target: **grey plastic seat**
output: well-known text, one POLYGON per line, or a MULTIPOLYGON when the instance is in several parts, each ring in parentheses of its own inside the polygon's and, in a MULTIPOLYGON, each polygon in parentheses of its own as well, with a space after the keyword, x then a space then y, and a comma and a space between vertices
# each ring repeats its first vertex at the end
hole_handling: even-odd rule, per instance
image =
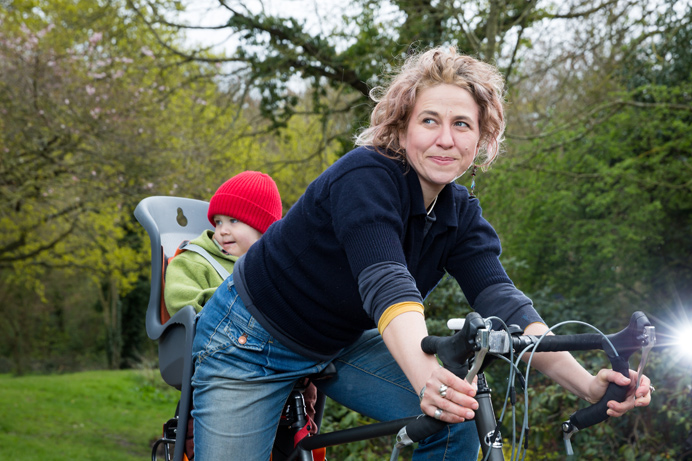
MULTIPOLYGON (((174 426, 175 436, 174 461, 182 461, 187 433, 188 417, 192 401, 191 379, 193 367, 192 360, 192 342, 194 338, 196 312, 192 306, 186 306, 170 318, 163 304, 163 270, 168 259, 173 256, 181 241, 194 239, 206 229, 213 229, 207 218, 208 202, 186 198, 166 196, 152 196, 142 200, 135 209, 134 214, 139 223, 144 227, 149 236, 151 244, 151 284, 150 297, 146 315, 146 331, 149 338, 158 342, 159 368, 163 381, 181 391, 177 414, 177 422, 174 426)), ((164 435, 164 441, 169 443, 173 440, 164 435)))

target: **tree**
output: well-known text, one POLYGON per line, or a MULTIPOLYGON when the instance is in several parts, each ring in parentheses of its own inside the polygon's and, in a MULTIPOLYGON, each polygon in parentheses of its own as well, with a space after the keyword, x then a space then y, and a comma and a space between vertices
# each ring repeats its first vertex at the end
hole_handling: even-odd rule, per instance
MULTIPOLYGON (((636 308, 648 309, 671 302, 679 294, 689 292, 690 268, 684 257, 690 250, 684 231, 690 224, 690 202, 689 162, 686 154, 690 141, 687 127, 690 119, 689 76, 676 82, 674 86, 663 86, 649 77, 647 82, 642 78, 656 67, 670 81, 670 67, 681 70, 690 65, 681 46, 690 27, 689 15, 668 17, 669 25, 659 25, 660 30, 676 31, 673 36, 645 33, 650 47, 642 47, 642 40, 634 40, 606 65, 605 55, 594 54, 602 64, 591 73, 565 74, 572 82, 567 88, 556 87, 536 98, 522 97, 533 109, 535 115, 515 124, 513 130, 520 126, 526 136, 510 136, 510 151, 503 166, 481 181, 486 212, 502 234, 505 250, 526 263, 526 267, 513 275, 529 292, 552 286, 561 296, 583 305, 594 306, 607 300, 623 307, 619 322, 636 308), (683 58, 670 60, 662 66, 658 60, 647 58, 647 49, 683 58), (581 101, 581 109, 576 108, 576 98, 581 101)), ((583 311, 586 320, 601 316, 603 310, 583 311)))
MULTIPOLYGON (((262 5, 256 8, 246 2, 219 0, 215 15, 221 18, 214 26, 202 26, 177 20, 169 3, 162 4, 144 0, 132 0, 128 3, 132 9, 152 18, 150 25, 165 25, 186 30, 223 30, 243 43, 232 53, 214 61, 232 63, 233 74, 260 93, 262 113, 277 127, 284 126, 295 112, 298 98, 292 94, 291 85, 298 76, 316 94, 311 110, 321 114, 348 113, 352 119, 340 138, 343 152, 352 147, 351 135, 367 120, 370 106, 367 93, 374 86, 382 83, 381 76, 388 73, 412 49, 448 44, 457 46, 460 50, 502 66, 509 82, 522 77, 516 70, 525 53, 529 52, 534 36, 540 36, 551 21, 578 25, 586 19, 607 18, 609 31, 625 31, 631 21, 624 15, 635 3, 627 1, 611 1, 592 4, 580 2, 560 3, 530 1, 484 2, 449 0, 438 1, 398 0, 383 3, 370 0, 353 0, 339 9, 344 12, 338 21, 333 19, 333 9, 315 10, 317 25, 295 16, 293 8, 276 11, 262 5), (351 95, 342 105, 334 106, 321 102, 328 88, 351 95)), ((167 42, 168 47, 184 59, 208 61, 201 52, 184 52, 167 42)), ((565 58, 561 55, 551 58, 557 61, 565 58)), ((545 62, 546 69, 552 67, 552 62, 545 62)))
MULTIPOLYGON (((41 281, 51 269, 86 275, 84 282, 98 285, 111 367, 119 367, 121 316, 119 298, 130 290, 144 268, 147 257, 140 230, 134 226, 132 211, 139 198, 171 182, 177 157, 167 154, 177 139, 178 114, 186 114, 184 121, 200 116, 201 101, 216 88, 212 80, 215 67, 197 64, 169 66, 165 54, 159 55, 152 37, 137 30, 137 16, 128 15, 120 3, 86 0, 75 2, 15 2, 0 15, 3 26, 0 36, 0 152, 0 228, 5 239, 0 246, 0 269, 3 279, 23 279, 40 294, 41 281)), ((186 144, 209 132, 202 131, 195 139, 185 139, 186 144)))
MULTIPOLYGON (((148 242, 131 215, 135 205, 145 195, 172 194, 208 200, 219 183, 245 169, 261 170, 276 176, 288 209, 304 188, 333 158, 331 152, 337 120, 309 116, 296 117, 277 139, 265 135, 257 104, 236 84, 222 77, 219 65, 181 61, 159 44, 140 16, 126 12, 121 4, 84 0, 76 2, 16 2, 0 16, 4 26, 0 36, 0 152, 0 228, 6 239, 0 246, 0 273, 13 289, 42 293, 51 272, 82 277, 83 283, 92 284, 104 327, 106 350, 111 368, 121 366, 122 330, 133 330, 127 325, 140 319, 124 317, 122 299, 148 269, 148 242), (295 141, 310 138, 314 145, 295 141), (316 155, 303 157, 308 150, 316 155)), ((30 332, 29 322, 16 322, 18 342, 30 332)), ((155 35, 178 44, 175 34, 159 26, 155 35)), ((339 93, 329 96, 337 102, 339 93)))

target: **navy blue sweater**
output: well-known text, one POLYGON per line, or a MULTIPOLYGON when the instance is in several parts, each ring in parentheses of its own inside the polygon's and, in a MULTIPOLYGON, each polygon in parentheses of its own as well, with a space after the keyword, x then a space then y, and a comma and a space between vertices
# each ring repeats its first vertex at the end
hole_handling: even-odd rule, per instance
MULTIPOLYGON (((284 344, 305 355, 319 359, 329 359, 357 339, 364 330, 375 327, 382 312, 365 312, 358 288, 358 276, 363 269, 382 262, 393 262, 405 265, 415 281, 417 291, 425 298, 447 272, 457 280, 472 306, 479 294, 492 285, 503 284, 513 287, 499 260, 501 246, 496 232, 482 216, 478 200, 470 197, 466 188, 455 184, 447 185, 439 195, 434 209, 436 218, 428 232, 424 233, 426 213, 420 182, 414 170, 369 148, 361 147, 345 155, 308 186, 305 193, 283 218, 272 225, 263 236, 236 265, 239 291, 248 309, 266 329, 284 344)), ((521 305, 512 304, 511 309, 522 311, 522 323, 539 320, 529 301, 521 305)), ((504 319, 510 314, 494 312, 504 319)))

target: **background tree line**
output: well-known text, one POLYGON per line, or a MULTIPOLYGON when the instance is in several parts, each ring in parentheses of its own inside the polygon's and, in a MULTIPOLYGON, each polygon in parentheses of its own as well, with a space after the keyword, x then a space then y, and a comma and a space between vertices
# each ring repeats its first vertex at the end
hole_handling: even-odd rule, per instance
MULTIPOLYGON (((0 10, 0 228, 4 237, 0 245, 0 329, 0 373, 127 367, 151 361, 153 346, 144 335, 143 318, 148 292, 148 241, 131 212, 145 195, 177 195, 207 199, 222 181, 244 169, 261 169, 276 178, 287 211, 315 176, 352 147, 353 134, 365 124, 372 104, 366 95, 412 51, 446 43, 499 66, 507 81, 508 119, 506 150, 493 168, 477 175, 477 190, 485 213, 503 238, 503 260, 515 283, 531 297, 549 324, 570 318, 591 322, 606 332, 621 326, 634 310, 644 310, 656 319, 659 332, 692 318, 692 188, 690 156, 692 144, 692 7, 689 1, 572 1, 350 0, 348 7, 289 0, 282 2, 208 1, 216 22, 205 26, 240 44, 229 50, 190 45, 184 34, 199 27, 181 13, 200 4, 169 0, 10 0, 0 10)), ((586 456, 660 459, 678 456, 691 425, 690 362, 662 350, 649 371, 659 390, 653 407, 579 435, 586 456)), ((561 453, 554 417, 578 402, 537 377, 535 385, 532 436, 542 458, 561 453)), ((456 286, 445 281, 427 302, 436 320, 462 315, 468 307, 456 286)), ((333 409, 335 426, 359 418, 333 409)), ((383 447, 373 443, 360 448, 359 455, 380 453, 383 447)), ((441 322, 431 321, 431 331, 443 332, 441 322)), ((600 357, 585 357, 593 370, 600 357)), ((498 374, 494 387, 505 386, 498 374)))

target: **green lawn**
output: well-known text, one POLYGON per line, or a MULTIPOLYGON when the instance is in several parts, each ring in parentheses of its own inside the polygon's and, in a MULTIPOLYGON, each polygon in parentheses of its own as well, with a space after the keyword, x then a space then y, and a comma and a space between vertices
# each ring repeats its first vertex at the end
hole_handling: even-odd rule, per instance
POLYGON ((137 460, 150 459, 151 445, 160 436, 163 423, 174 414, 178 392, 164 385, 157 371, 98 371, 57 375, 16 377, 0 374, 0 458, 25 461, 34 460, 137 460))

